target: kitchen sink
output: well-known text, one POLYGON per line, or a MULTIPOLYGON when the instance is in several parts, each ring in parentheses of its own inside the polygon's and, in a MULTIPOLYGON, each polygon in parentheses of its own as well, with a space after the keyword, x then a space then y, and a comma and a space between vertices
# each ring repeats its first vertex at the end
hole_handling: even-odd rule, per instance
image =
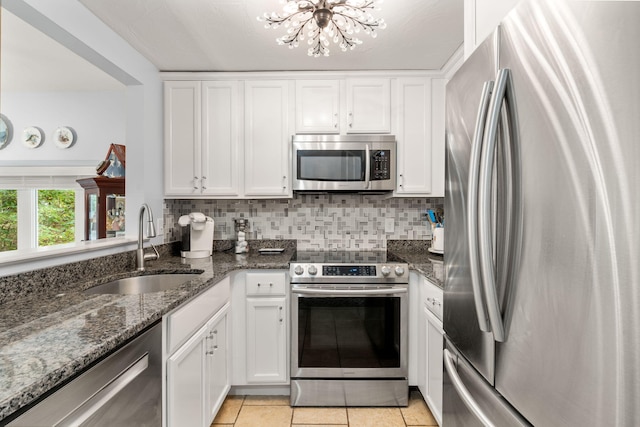
POLYGON ((198 277, 198 274, 182 274, 162 274, 146 275, 124 278, 105 283, 88 289, 83 292, 86 294, 139 294, 163 291, 176 288, 185 283, 198 277))

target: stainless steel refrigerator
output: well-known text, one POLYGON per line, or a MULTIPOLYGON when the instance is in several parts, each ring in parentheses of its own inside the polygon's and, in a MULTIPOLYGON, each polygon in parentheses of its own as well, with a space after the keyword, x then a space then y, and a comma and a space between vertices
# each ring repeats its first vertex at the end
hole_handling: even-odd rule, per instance
POLYGON ((446 233, 444 309, 445 349, 443 427, 486 425, 585 426, 640 426, 640 2, 539 0, 521 3, 506 17, 496 32, 470 56, 447 85, 446 233))

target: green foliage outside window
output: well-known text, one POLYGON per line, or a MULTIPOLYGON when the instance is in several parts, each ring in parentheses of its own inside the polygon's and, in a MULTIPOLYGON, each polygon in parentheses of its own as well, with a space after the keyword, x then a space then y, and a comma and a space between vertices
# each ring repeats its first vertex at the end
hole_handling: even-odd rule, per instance
POLYGON ((38 246, 49 246, 59 244, 75 242, 75 192, 72 190, 38 190, 38 246))
POLYGON ((6 251, 17 250, 17 190, 0 190, 0 252, 6 251))

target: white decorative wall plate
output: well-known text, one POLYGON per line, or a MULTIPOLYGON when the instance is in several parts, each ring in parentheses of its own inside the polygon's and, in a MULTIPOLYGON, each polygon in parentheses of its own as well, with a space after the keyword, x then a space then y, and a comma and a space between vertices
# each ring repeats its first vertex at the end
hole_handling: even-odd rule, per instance
POLYGON ((23 130, 22 141, 25 146, 29 148, 36 148, 42 144, 43 140, 43 136, 42 132, 39 128, 35 127, 28 127, 23 130))
POLYGON ((67 127, 59 127, 54 133, 53 140, 57 147, 62 149, 69 148, 75 141, 75 135, 72 129, 67 127))

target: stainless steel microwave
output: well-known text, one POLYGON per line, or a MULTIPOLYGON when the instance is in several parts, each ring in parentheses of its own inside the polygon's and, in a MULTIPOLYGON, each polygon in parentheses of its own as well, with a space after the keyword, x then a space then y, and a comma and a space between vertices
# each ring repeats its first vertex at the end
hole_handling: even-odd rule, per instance
POLYGON ((396 143, 395 136, 389 135, 294 135, 292 139, 293 179, 293 190, 301 192, 330 192, 334 191, 351 192, 386 192, 395 190, 396 182, 396 143))

